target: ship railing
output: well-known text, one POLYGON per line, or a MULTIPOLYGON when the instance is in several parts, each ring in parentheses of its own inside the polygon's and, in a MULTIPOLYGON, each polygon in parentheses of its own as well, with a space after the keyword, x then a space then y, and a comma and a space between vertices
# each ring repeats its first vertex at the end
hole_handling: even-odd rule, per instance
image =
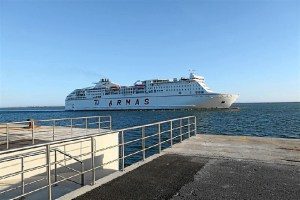
MULTIPOLYGON (((20 180, 16 186, 3 189, 3 191, 0 186, 0 199, 17 199, 26 197, 34 193, 44 190, 43 197, 40 198, 51 200, 62 195, 53 192, 59 186, 63 187, 63 182, 70 181, 75 182, 82 186, 87 184, 94 185, 96 180, 100 178, 97 172, 104 169, 104 167, 113 163, 117 163, 119 171, 125 171, 128 166, 138 162, 142 162, 147 158, 155 154, 160 154, 164 150, 197 134, 196 116, 185 117, 162 121, 149 124, 116 130, 103 133, 96 133, 92 135, 81 136, 76 138, 71 138, 63 140, 50 142, 46 144, 38 144, 21 148, 7 150, 0 152, 0 156, 11 154, 14 156, 5 157, 0 159, 0 173, 2 164, 11 161, 18 161, 21 167, 19 171, 10 173, 0 176, 0 183, 5 183, 5 180, 14 177, 20 177, 20 180), (64 151, 60 151, 62 145, 66 142, 70 144, 82 143, 83 140, 87 146, 81 147, 87 149, 83 154, 77 155, 73 155, 64 151), (118 134, 118 140, 117 144, 111 145, 99 149, 95 148, 102 145, 97 143, 96 137, 111 134, 118 134), (102 163, 95 162, 97 154, 113 148, 117 148, 119 153, 117 158, 113 158, 102 163), (76 160, 71 166, 66 164, 63 166, 74 173, 66 177, 60 177, 57 168, 58 164, 66 163, 71 160, 76 160), (24 158, 40 155, 46 158, 44 163, 36 166, 29 162, 24 162, 24 158), (45 173, 41 175, 38 179, 29 178, 26 174, 38 169, 44 169, 45 173), (58 157, 58 153, 66 154, 66 156, 58 157), (23 152, 29 150, 25 153, 19 155, 18 152, 23 152)), ((75 151, 81 149, 72 149, 75 151)))
POLYGON ((90 116, 86 117, 66 118, 55 119, 37 120, 30 119, 26 121, 4 123, 0 124, 0 150, 20 147, 28 145, 33 145, 38 143, 42 143, 80 136, 83 134, 92 134, 96 132, 100 132, 111 131, 112 125, 111 116, 90 116))

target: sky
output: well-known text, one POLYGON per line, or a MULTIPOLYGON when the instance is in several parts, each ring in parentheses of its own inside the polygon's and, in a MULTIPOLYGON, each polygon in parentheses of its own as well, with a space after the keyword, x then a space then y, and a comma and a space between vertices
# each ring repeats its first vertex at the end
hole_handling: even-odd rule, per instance
POLYGON ((0 107, 37 106, 55 106, 64 105, 64 98, 74 89, 90 86, 101 78, 105 77, 122 85, 130 85, 136 81, 157 78, 170 78, 188 76, 191 68, 198 74, 204 76, 209 87, 216 92, 240 94, 238 102, 279 102, 300 101, 300 3, 296 1, 265 0, 259 1, 229 1, 155 0, 130 0, 126 1, 80 0, 71 1, 45 0, 0 0, 0 107))

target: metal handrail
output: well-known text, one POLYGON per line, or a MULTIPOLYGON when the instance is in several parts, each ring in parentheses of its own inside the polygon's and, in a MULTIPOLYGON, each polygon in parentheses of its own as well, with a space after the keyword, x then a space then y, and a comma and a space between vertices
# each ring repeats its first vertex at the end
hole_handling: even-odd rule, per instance
POLYGON ((85 127, 86 133, 88 129, 93 130, 98 129, 99 132, 104 129, 112 130, 111 116, 85 116, 87 117, 65 118, 57 119, 35 120, 15 122, 2 123, 2 128, 5 129, 1 134, 6 138, 1 141, 1 145, 6 145, 6 149, 11 149, 10 145, 12 142, 17 143, 18 141, 22 141, 21 138, 31 141, 31 145, 35 145, 35 142, 37 139, 45 141, 44 144, 52 137, 52 141, 59 140, 56 138, 63 137, 73 137, 73 134, 77 131, 73 129, 85 127), (64 136, 58 134, 58 127, 69 127, 68 131, 71 135, 62 135, 64 136), (47 125, 42 125, 42 130, 37 124, 43 123, 47 122, 47 125), (22 133, 23 131, 23 135, 19 135, 14 139, 14 133, 18 133, 18 134, 22 133), (83 118, 84 122, 80 123, 73 123, 77 120, 82 120, 83 118), (58 125, 57 122, 64 122, 64 125, 58 125), (24 126, 20 126, 21 123, 24 126), (93 120, 92 122, 88 120, 93 120), (12 126, 17 125, 19 126, 12 126))
MULTIPOLYGON (((43 122, 48 121, 54 121, 52 120, 58 121, 67 120, 74 119, 78 119, 93 118, 102 117, 100 118, 108 117, 112 117, 108 115, 106 116, 90 116, 82 117, 66 118, 60 118, 52 119, 36 120, 33 121, 37 121, 43 122)), ((26 120, 28 121, 9 122, 5 123, 0 123, 0 125, 10 124, 14 124, 27 123, 31 121, 26 120)))
POLYGON ((56 151, 64 155, 68 156, 68 157, 73 159, 78 162, 83 163, 82 161, 71 155, 67 153, 60 150, 60 149, 57 148, 52 151, 56 151))
POLYGON ((173 121, 178 121, 176 120, 185 119, 192 118, 195 116, 186 116, 188 117, 177 118, 169 120, 162 121, 149 124, 136 126, 131 127, 127 128, 125 128, 117 130, 118 131, 123 131, 127 130, 126 131, 134 129, 142 128, 143 127, 147 127, 155 125, 162 124, 173 121))
MULTIPOLYGON (((80 160, 73 156, 57 148, 53 149, 53 150, 55 153, 55 158, 54 167, 55 165, 54 172, 55 182, 59 181, 57 179, 57 178, 59 175, 57 173, 57 164, 59 164, 59 165, 75 172, 79 173, 80 176, 81 174, 81 181, 80 185, 83 186, 84 184, 84 162, 81 160, 80 160), (81 171, 76 170, 70 167, 63 165, 62 166, 58 160, 57 162, 57 157, 56 152, 58 152, 80 163, 81 165, 81 171)), ((64 159, 63 161, 65 161, 64 159)))
POLYGON ((167 123, 167 122, 181 120, 194 117, 195 116, 186 116, 188 117, 177 118, 169 120, 162 121, 144 125, 135 126, 127 128, 119 129, 114 131, 110 131, 103 133, 96 133, 92 135, 77 136, 77 137, 54 141, 41 144, 37 144, 25 147, 18 148, 0 151, 0 155, 14 152, 19 151, 19 149, 25 150, 28 149, 36 148, 44 146, 47 144, 51 145, 58 144, 66 142, 70 142, 75 140, 91 138, 89 137, 94 136, 98 136, 103 135, 112 134, 116 132, 126 131, 131 130, 138 129, 144 126, 145 127, 147 127, 155 125, 167 123))
MULTIPOLYGON (((35 181, 24 184, 24 173, 35 170, 32 168, 23 170, 2 176, 0 180, 8 177, 22 175, 22 184, 14 188, 10 188, 4 191, 0 191, 1 194, 20 188, 22 189, 22 194, 12 198, 15 199, 26 196, 42 189, 48 188, 48 200, 52 199, 52 186, 75 177, 81 176, 81 185, 84 185, 84 174, 88 173, 92 173, 92 177, 91 184, 94 184, 96 179, 96 169, 117 161, 121 164, 119 170, 124 171, 125 169, 125 159, 134 155, 141 153, 142 155, 142 160, 146 160, 146 151, 153 148, 158 148, 158 153, 162 152, 163 144, 170 143, 171 147, 177 138, 180 142, 187 138, 191 137, 192 133, 196 134, 197 129, 196 118, 194 115, 185 117, 162 121, 149 124, 125 128, 117 130, 76 137, 74 138, 70 138, 58 141, 54 141, 42 144, 36 144, 31 146, 15 149, 10 149, 0 152, 1 155, 18 152, 18 151, 33 150, 36 148, 46 147, 46 149, 19 155, 12 156, 0 159, 0 164, 9 160, 22 159, 22 167, 24 164, 24 158, 41 154, 46 155, 46 164, 37 167, 42 168, 47 167, 47 186, 41 186, 37 189, 25 193, 25 186, 31 184, 35 181), (83 153, 77 156, 74 156, 59 149, 58 145, 63 143, 74 144, 83 141, 90 141, 90 145, 80 148, 91 148, 87 153, 83 153), (119 144, 99 149, 95 149, 95 137, 104 135, 115 134, 118 133, 120 140, 119 144), (95 160, 96 153, 112 148, 121 148, 121 150, 118 158, 101 164, 96 165, 95 160), (79 171, 67 166, 63 166, 70 170, 75 172, 76 174, 66 178, 57 174, 57 165, 72 159, 81 164, 81 170, 79 171), (140 139, 142 143, 141 148, 133 152, 129 152, 129 154, 125 155, 125 148, 133 142, 139 141, 140 139), (141 135, 138 139, 134 139, 125 142, 124 136, 126 132, 131 132, 137 128, 138 132, 134 131, 137 135, 141 131, 141 135), (90 155, 91 168, 87 169, 84 169, 84 162, 77 157, 82 156, 87 156, 90 155), (146 141, 154 137, 158 137, 158 143, 152 143, 151 146, 146 146, 146 141), (156 127, 154 134, 146 135, 146 127, 156 127), (57 161, 56 151, 68 157, 61 160, 57 161), (54 181, 51 181, 51 167, 54 163, 54 181), (55 156, 55 161, 51 162, 50 152, 54 152, 55 156), (175 126, 175 122, 179 122, 179 127, 175 126), (167 130, 162 129, 165 125, 167 124, 167 130), (57 177, 60 177, 64 179, 58 180, 57 177), (179 134, 175 134, 175 131, 179 131, 179 134), (162 137, 163 133, 165 137, 162 137), (169 134, 165 133, 169 132, 169 134)), ((153 131, 153 128, 148 130, 153 131)))

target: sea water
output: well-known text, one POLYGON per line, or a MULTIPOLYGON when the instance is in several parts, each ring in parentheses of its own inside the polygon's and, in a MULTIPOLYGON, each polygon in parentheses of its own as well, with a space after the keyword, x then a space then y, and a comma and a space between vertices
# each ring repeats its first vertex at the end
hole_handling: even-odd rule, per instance
POLYGON ((231 135, 264 136, 284 138, 300 138, 300 102, 296 103, 238 103, 231 106, 239 109, 211 110, 160 110, 138 111, 64 111, 64 107, 37 107, 15 108, 0 108, 0 123, 19 121, 23 121, 29 119, 41 119, 64 118, 91 116, 112 115, 112 128, 117 129, 146 124, 169 119, 193 115, 197 117, 197 132, 201 133, 231 135))

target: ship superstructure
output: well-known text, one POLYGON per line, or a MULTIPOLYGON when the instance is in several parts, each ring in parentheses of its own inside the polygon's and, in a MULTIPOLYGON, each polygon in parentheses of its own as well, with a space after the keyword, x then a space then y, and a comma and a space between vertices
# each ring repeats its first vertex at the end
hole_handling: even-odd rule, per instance
POLYGON ((238 97, 238 95, 214 93, 206 84, 203 77, 191 73, 188 79, 183 77, 179 79, 175 78, 173 80, 165 79, 156 79, 141 81, 137 81, 131 86, 121 86, 112 82, 108 79, 104 78, 97 82, 94 86, 75 90, 66 97, 65 104, 65 110, 111 110, 144 109, 183 109, 206 108, 229 108, 238 97))

